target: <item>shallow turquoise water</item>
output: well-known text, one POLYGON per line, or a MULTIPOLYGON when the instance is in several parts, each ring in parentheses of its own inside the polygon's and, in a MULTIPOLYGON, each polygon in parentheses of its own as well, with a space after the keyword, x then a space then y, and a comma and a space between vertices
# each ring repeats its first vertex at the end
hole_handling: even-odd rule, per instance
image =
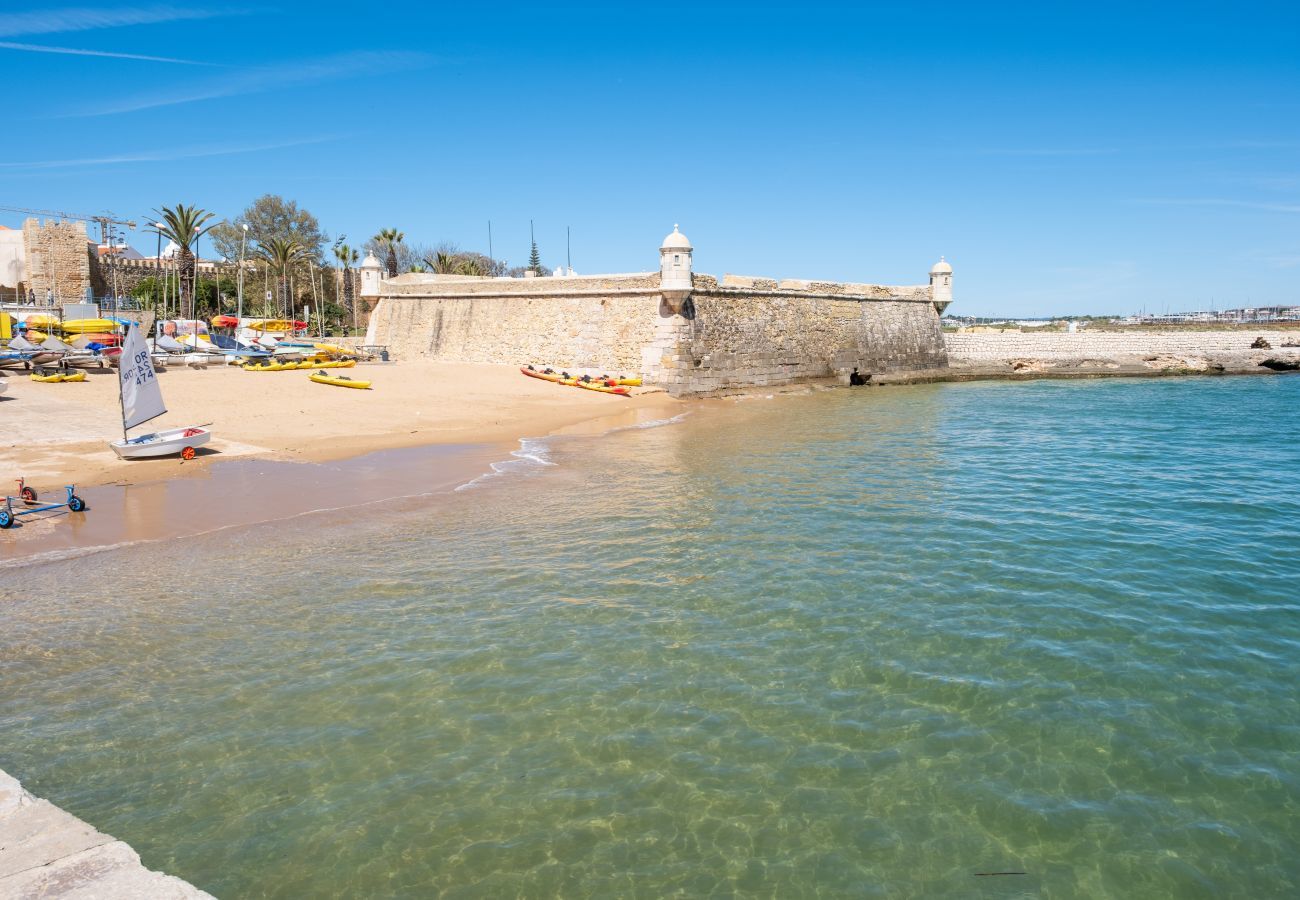
POLYGON ((1300 894, 1300 496, 1299 377, 915 386, 709 404, 677 425, 531 446, 554 465, 518 465, 467 490, 353 518, 295 521, 0 573, 0 768, 138 849, 145 860, 223 897, 430 896, 1282 897, 1300 894))

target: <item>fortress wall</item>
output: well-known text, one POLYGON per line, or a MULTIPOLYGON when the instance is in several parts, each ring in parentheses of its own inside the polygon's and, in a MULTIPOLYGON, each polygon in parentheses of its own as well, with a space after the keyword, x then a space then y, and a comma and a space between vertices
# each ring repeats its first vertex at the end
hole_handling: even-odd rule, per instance
POLYGON ((428 358, 450 361, 515 364, 538 363, 573 370, 637 373, 677 394, 705 394, 826 379, 846 380, 854 366, 865 374, 945 368, 947 362, 941 330, 928 286, 907 287, 752 279, 729 275, 722 284, 712 276, 695 274, 693 292, 682 311, 674 310, 661 294, 658 272, 625 275, 534 279, 474 278, 412 274, 385 281, 366 342, 387 345, 395 359, 428 358))
POLYGON ((1056 333, 951 333, 943 335, 949 356, 954 360, 982 361, 1021 358, 1047 359, 1098 356, 1197 353, 1247 350, 1255 338, 1263 336, 1275 349, 1286 343, 1300 343, 1300 331, 1261 330, 1257 331, 1098 332, 1056 333))
POLYGON ((943 368, 948 365, 938 316, 926 287, 893 289, 892 299, 870 299, 866 296, 843 296, 811 290, 756 291, 743 288, 700 287, 701 277, 696 275, 697 287, 682 315, 664 317, 675 321, 676 341, 665 340, 664 328, 643 369, 674 393, 705 394, 834 378, 844 381, 855 366, 865 374, 943 368))
POLYGON ((388 346, 395 359, 429 358, 437 360, 520 365, 535 363, 573 370, 592 369, 628 375, 640 370, 642 347, 652 339, 658 302, 656 293, 610 293, 581 296, 526 296, 478 295, 444 297, 385 295, 374 312, 367 342, 388 346))

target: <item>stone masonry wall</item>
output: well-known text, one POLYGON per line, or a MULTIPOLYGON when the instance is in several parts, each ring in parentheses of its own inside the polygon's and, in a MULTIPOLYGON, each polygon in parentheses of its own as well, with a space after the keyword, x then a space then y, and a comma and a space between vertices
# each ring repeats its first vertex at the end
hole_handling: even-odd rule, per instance
POLYGON ((587 369, 629 374, 640 371, 641 349, 652 338, 659 296, 650 289, 651 276, 612 276, 599 278, 463 279, 408 275, 384 283, 384 294, 373 315, 366 341, 387 346, 395 359, 428 358, 450 361, 513 364, 542 364, 567 369, 587 369))
POLYGON ((954 360, 982 361, 1021 358, 1049 359, 1163 353, 1171 354, 1244 350, 1258 337, 1263 337, 1276 349, 1284 343, 1300 343, 1300 331, 1261 330, 1257 331, 1112 332, 1044 333, 950 333, 943 335, 949 356, 954 360))
MULTIPOLYGON (((861 292, 819 291, 821 285, 780 283, 779 290, 721 286, 707 276, 696 276, 696 288, 680 315, 663 308, 656 347, 646 355, 645 371, 673 393, 710 394, 751 387, 772 386, 834 378, 844 380, 855 366, 864 374, 946 368, 947 362, 941 328, 927 288, 891 288, 863 285, 861 292)), ((737 283, 731 275, 723 285, 737 283)))
POLYGON ((55 303, 82 302, 91 283, 89 247, 85 223, 47 221, 44 225, 30 217, 23 224, 24 251, 27 262, 27 283, 21 288, 34 292, 38 303, 45 304, 47 290, 52 290, 55 303))
POLYGON ((948 365, 938 318, 927 287, 898 287, 726 277, 721 285, 713 276, 696 274, 691 297, 679 311, 660 293, 658 273, 537 279, 473 278, 411 274, 385 281, 366 342, 388 346, 395 359, 422 357, 451 361, 521 364, 540 363, 566 369, 637 373, 677 394, 706 394, 832 378, 844 380, 855 366, 865 374, 942 368, 948 365))

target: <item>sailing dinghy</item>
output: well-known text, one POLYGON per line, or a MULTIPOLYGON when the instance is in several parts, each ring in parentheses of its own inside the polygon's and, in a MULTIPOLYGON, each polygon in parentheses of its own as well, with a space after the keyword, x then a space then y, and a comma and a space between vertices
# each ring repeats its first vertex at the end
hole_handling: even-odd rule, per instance
POLYGON ((124 438, 108 444, 121 459, 146 458, 179 454, 185 459, 193 459, 196 448, 209 442, 211 434, 205 427, 194 426, 129 437, 129 430, 164 414, 166 410, 148 347, 135 324, 131 324, 125 338, 119 371, 119 382, 124 438))

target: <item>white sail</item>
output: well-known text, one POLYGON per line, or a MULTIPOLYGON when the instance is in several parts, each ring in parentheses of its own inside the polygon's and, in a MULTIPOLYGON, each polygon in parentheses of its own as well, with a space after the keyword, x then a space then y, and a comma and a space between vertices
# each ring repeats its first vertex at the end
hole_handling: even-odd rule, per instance
POLYGON ((165 413, 166 409, 148 348, 136 324, 130 324, 119 363, 120 388, 124 430, 146 422, 165 413))

